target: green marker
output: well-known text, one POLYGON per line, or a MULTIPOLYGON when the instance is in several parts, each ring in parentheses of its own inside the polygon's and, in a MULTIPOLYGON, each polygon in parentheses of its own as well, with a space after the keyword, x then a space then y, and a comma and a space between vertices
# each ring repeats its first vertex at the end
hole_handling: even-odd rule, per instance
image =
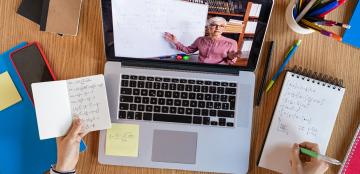
POLYGON ((313 151, 309 150, 305 148, 300 147, 300 152, 314 158, 320 159, 328 163, 337 165, 341 165, 341 162, 335 159, 328 157, 324 155, 319 154, 313 151))
POLYGON ((190 58, 190 56, 186 55, 184 57, 183 55, 183 60, 188 61, 190 58))

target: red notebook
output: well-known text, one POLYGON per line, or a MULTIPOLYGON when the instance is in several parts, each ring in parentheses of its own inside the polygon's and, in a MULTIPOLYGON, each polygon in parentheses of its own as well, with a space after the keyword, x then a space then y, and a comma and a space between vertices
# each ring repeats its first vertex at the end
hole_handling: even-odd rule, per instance
POLYGON ((360 125, 359 125, 349 149, 345 158, 343 165, 340 170, 339 173, 340 174, 359 174, 360 172, 360 125))

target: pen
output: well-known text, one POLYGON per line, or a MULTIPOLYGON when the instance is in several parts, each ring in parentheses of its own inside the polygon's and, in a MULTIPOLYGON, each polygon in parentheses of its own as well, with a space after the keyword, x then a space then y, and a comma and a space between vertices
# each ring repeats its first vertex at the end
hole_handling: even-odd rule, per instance
POLYGON ((328 163, 336 165, 340 165, 343 164, 339 161, 335 159, 328 157, 324 155, 319 154, 313 151, 309 150, 305 148, 300 147, 300 152, 314 158, 320 159, 328 163))
POLYGON ((270 64, 272 58, 274 45, 274 41, 271 41, 270 44, 269 50, 267 55, 267 59, 265 63, 265 68, 263 74, 262 80, 260 85, 258 95, 256 101, 256 106, 260 106, 259 105, 261 101, 262 95, 264 88, 265 83, 267 78, 266 79, 268 72, 269 68, 269 64, 270 64))
POLYGON ((306 14, 317 0, 311 0, 304 8, 301 12, 296 18, 296 22, 299 22, 306 14))
POLYGON ((339 4, 339 2, 338 1, 334 1, 330 3, 325 6, 314 10, 308 14, 306 15, 309 16, 316 16, 321 15, 331 10, 332 9, 336 8, 339 4))
POLYGON ((303 41, 299 40, 290 48, 290 49, 285 59, 285 60, 279 69, 273 77, 271 81, 269 83, 266 89, 266 93, 267 92, 271 89, 274 84, 276 80, 279 76, 294 54, 297 49, 301 43, 303 41))

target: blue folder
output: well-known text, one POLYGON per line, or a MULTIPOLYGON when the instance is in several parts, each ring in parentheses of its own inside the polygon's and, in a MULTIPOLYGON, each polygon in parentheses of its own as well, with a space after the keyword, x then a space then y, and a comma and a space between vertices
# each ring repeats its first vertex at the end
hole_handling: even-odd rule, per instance
POLYGON ((352 18, 350 22, 351 28, 346 30, 344 35, 343 38, 343 42, 354 46, 358 48, 360 48, 360 3, 358 0, 357 6, 352 16, 352 18))
MULTIPOLYGON (((1 55, 0 56, 0 73, 8 71, 22 99, 22 101, 0 112, 0 174, 41 174, 49 170, 50 166, 56 162, 56 139, 40 140, 37 125, 35 110, 33 104, 28 96, 24 87, 10 59, 10 53, 26 45, 26 43, 24 42, 9 50, 1 55)), ((80 151, 84 151, 86 147, 82 141, 80 151)))

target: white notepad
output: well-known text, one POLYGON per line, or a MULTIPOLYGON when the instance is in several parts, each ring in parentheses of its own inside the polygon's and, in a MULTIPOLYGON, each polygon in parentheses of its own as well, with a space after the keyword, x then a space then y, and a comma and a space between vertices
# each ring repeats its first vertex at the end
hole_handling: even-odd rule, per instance
POLYGON ((292 145, 295 143, 301 143, 305 141, 313 142, 319 144, 320 152, 321 154, 325 154, 342 100, 345 90, 345 88, 331 84, 291 72, 287 72, 277 104, 262 152, 258 165, 261 167, 276 171, 282 173, 291 173, 291 168, 289 162, 292 145))
POLYGON ((57 81, 37 83, 32 84, 32 89, 40 138, 41 139, 45 139, 63 136, 66 134, 72 123, 74 116, 79 117, 83 122, 83 127, 82 132, 86 132, 111 128, 111 123, 107 97, 105 83, 103 74, 92 76, 68 80, 57 81))

